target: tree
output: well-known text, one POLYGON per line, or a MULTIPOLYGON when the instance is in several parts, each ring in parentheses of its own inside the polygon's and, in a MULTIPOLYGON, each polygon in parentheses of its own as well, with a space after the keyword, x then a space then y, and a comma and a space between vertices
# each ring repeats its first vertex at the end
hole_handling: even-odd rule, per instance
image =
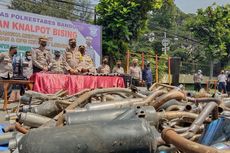
MULTIPOLYGON (((163 0, 142 0, 144 1, 136 0, 101 0, 96 9, 99 16, 97 24, 102 25, 103 27, 103 55, 114 55, 113 58, 119 58, 124 57, 126 51, 129 45, 139 38, 141 32, 145 29, 147 24, 148 12, 154 7, 158 8, 162 6, 163 0)), ((168 0, 171 1, 173 0, 168 0)))
POLYGON ((215 60, 220 60, 227 57, 228 55, 228 47, 230 43, 230 19, 229 21, 230 15, 230 5, 220 6, 213 4, 214 5, 208 7, 205 9, 199 9, 195 18, 189 21, 188 22, 188 27, 197 39, 204 45, 204 49, 205 55, 209 58, 211 70, 210 71, 210 78, 212 77, 213 73, 213 65, 215 60))
POLYGON ((75 10, 77 14, 79 14, 80 19, 83 21, 90 21, 92 18, 93 20, 94 14, 95 9, 93 7, 92 9, 91 2, 90 0, 80 0, 78 4, 79 5, 77 5, 75 10))
POLYGON ((57 1, 51 0, 44 0, 34 1, 26 0, 28 1, 22 0, 12 0, 10 8, 12 9, 24 11, 38 14, 50 16, 67 19, 73 20, 78 19, 78 18, 77 14, 74 14, 75 9, 75 5, 71 5, 71 3, 74 3, 74 0, 65 0, 65 3, 57 1))
MULTIPOLYGON (((177 8, 175 4, 165 0, 162 2, 164 2, 160 9, 152 8, 150 12, 148 13, 148 17, 147 28, 139 38, 138 41, 131 47, 135 50, 154 50, 158 52, 158 54, 162 54, 162 46, 161 42, 164 37, 164 32, 167 32, 167 38, 171 39, 170 48, 170 53, 171 53, 175 50, 182 47, 183 46, 189 46, 189 45, 186 39, 189 35, 190 31, 185 28, 184 24, 186 19, 192 16, 193 15, 183 13, 179 8, 177 8), (149 33, 154 33, 154 41, 150 42, 149 39, 149 33), (177 36, 179 35, 183 36, 181 37, 177 36)), ((187 51, 187 48, 182 50, 187 51)))

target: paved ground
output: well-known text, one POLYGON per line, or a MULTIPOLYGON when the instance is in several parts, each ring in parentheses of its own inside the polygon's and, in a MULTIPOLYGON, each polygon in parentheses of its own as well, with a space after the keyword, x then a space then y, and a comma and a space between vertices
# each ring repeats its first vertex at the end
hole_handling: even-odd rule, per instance
POLYGON ((5 120, 5 116, 9 113, 11 112, 12 108, 16 107, 18 103, 12 103, 8 105, 8 107, 7 111, 3 111, 2 107, 3 109, 3 100, 0 99, 0 124, 10 124, 10 122, 5 120))

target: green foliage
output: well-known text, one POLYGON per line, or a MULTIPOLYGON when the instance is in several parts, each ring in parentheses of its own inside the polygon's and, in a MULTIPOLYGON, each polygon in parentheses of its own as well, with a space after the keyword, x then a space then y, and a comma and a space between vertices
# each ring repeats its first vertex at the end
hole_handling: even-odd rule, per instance
POLYGON ((153 29, 157 27, 165 28, 169 29, 170 28, 175 27, 176 23, 176 21, 177 9, 175 5, 176 4, 173 4, 165 2, 160 9, 153 9, 151 13, 151 15, 149 21, 149 29, 153 29))
MULTIPOLYGON (((50 0, 31 1, 23 0, 12 0, 11 2, 11 6, 10 8, 12 9, 24 11, 38 14, 50 16, 67 19, 73 20, 77 19, 77 16, 73 14, 75 6, 67 3, 61 3, 56 1, 50 0)), ((69 2, 72 3, 76 1, 72 0, 66 0, 66 2, 69 2)))
POLYGON ((190 20, 187 24, 189 28, 197 39, 202 42, 205 47, 204 50, 207 57, 208 55, 209 59, 221 59, 227 56, 227 47, 230 43, 230 5, 220 6, 218 6, 214 4, 214 5, 210 6, 205 9, 202 9, 198 10, 197 14, 194 19, 190 20))
POLYGON ((159 8, 162 4, 162 0, 142 0, 144 1, 136 0, 101 0, 96 9, 99 16, 97 23, 98 24, 103 26, 103 55, 111 55, 111 53, 118 52, 113 58, 124 58, 125 53, 129 46, 136 42, 139 37, 142 31, 146 28, 148 16, 148 12, 154 7, 159 8))
MULTIPOLYGON (((184 45, 188 45, 188 43, 183 38, 175 39, 176 35, 189 36, 190 32, 186 29, 184 25, 186 19, 191 17, 193 15, 189 15, 184 13, 178 8, 176 6, 173 2, 169 2, 165 0, 163 0, 164 3, 160 9, 157 9, 153 8, 148 15, 147 29, 144 32, 138 39, 134 46, 131 46, 132 49, 137 50, 145 51, 148 50, 154 50, 158 52, 158 55, 162 54, 162 47, 161 40, 163 39, 165 30, 167 32, 167 36, 171 41, 170 47, 170 51, 167 53, 171 53, 175 50, 182 47, 184 45), (148 36, 145 35, 153 32, 155 35, 155 39, 152 43, 148 40, 148 36)), ((186 51, 188 50, 183 48, 184 52, 188 52, 186 51)))

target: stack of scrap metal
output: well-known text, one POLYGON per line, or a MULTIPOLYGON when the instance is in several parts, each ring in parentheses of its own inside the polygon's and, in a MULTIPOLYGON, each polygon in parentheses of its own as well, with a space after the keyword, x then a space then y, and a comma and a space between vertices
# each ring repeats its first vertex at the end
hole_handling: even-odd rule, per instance
POLYGON ((112 88, 91 90, 87 89, 73 95, 68 96, 66 91, 60 91, 54 94, 48 95, 31 91, 28 91, 21 97, 18 106, 5 118, 16 122, 11 125, 3 128, 4 133, 0 135, 0 144, 8 144, 10 151, 14 153, 151 153, 160 152, 171 153, 175 152, 196 153, 202 153, 207 152, 211 153, 226 152, 230 152, 230 99, 218 97, 214 95, 205 94, 205 97, 196 98, 190 93, 184 90, 182 85, 177 87, 163 84, 154 84, 148 92, 142 93, 134 88, 130 89, 126 88, 112 88))

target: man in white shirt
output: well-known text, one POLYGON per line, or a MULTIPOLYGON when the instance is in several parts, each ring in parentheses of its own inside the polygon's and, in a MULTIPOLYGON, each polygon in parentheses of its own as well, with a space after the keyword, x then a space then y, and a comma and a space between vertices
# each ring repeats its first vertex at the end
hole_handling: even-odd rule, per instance
POLYGON ((139 85, 142 80, 142 71, 140 67, 138 65, 138 59, 134 58, 132 62, 133 62, 129 69, 129 73, 132 78, 132 84, 136 86, 140 86, 139 85))
POLYGON ((193 78, 194 84, 194 90, 199 92, 201 88, 202 88, 201 83, 203 79, 202 71, 200 70, 198 70, 198 73, 195 73, 193 78))
POLYGON ((226 83, 227 79, 226 74, 225 76, 223 69, 220 74, 218 76, 218 91, 221 92, 223 91, 223 93, 226 93, 226 83))

